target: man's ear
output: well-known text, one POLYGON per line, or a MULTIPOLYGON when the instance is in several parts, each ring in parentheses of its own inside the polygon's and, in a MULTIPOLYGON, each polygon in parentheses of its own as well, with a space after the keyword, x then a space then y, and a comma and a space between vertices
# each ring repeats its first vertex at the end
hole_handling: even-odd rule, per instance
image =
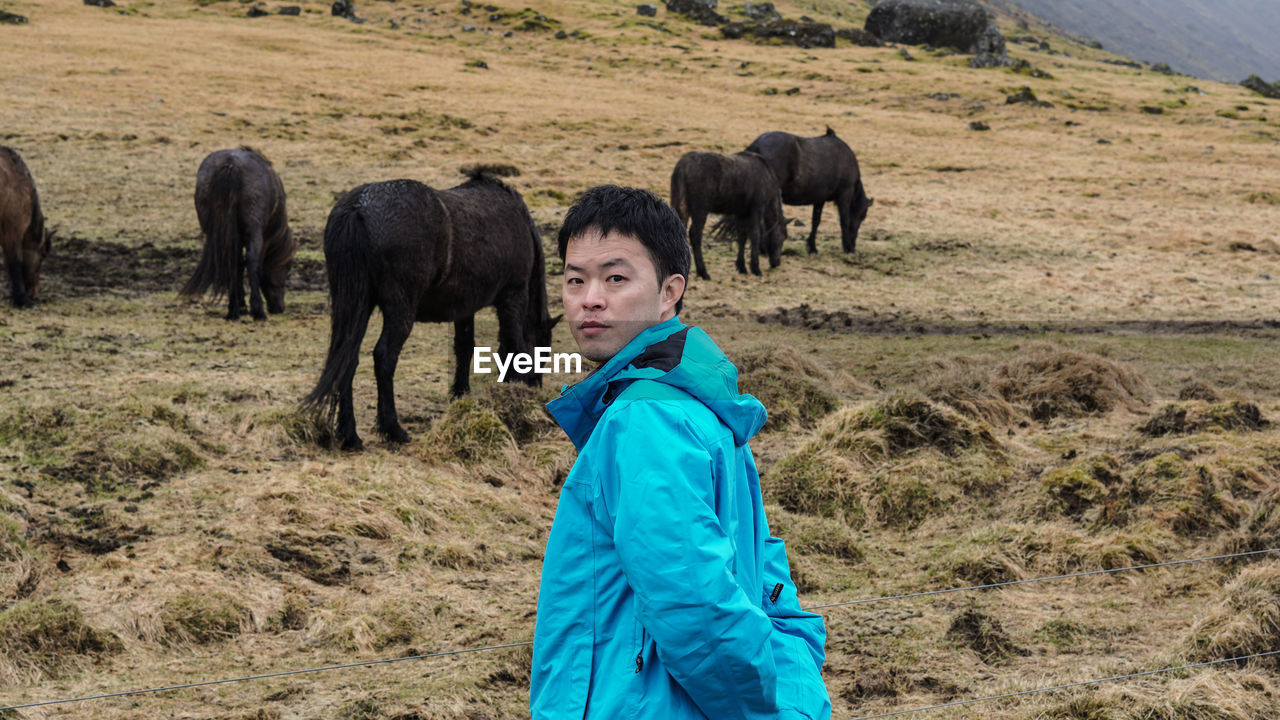
POLYGON ((674 308, 676 304, 683 296, 686 286, 686 280, 685 276, 678 274, 672 274, 664 281, 660 290, 660 300, 664 316, 670 311, 674 315, 674 308))

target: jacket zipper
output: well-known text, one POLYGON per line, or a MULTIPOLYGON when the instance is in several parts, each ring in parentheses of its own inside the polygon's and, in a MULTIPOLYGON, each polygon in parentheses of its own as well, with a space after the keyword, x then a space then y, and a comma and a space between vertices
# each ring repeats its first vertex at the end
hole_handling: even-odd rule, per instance
POLYGON ((644 665, 643 653, 647 637, 647 631, 641 624, 640 642, 638 652, 635 659, 635 673, 637 674, 641 673, 644 665))

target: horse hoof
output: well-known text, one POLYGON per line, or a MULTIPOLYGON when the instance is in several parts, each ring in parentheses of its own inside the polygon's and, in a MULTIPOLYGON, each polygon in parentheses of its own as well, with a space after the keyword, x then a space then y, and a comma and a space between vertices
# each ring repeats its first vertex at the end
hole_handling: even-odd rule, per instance
POLYGON ((357 437, 349 438, 343 440, 340 447, 342 451, 349 452, 358 452, 363 450, 363 442, 357 437))
POLYGON ((254 314, 253 317, 254 320, 259 322, 267 320, 267 316, 265 312, 260 314, 254 314))
POLYGON ((382 433, 389 442, 400 444, 406 444, 410 442, 411 438, 403 428, 397 426, 387 430, 383 430, 382 433))

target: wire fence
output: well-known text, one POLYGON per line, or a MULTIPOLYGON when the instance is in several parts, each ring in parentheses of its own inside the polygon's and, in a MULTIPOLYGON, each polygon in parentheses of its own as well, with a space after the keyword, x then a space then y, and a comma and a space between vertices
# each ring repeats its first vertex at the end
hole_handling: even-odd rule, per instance
MULTIPOLYGON (((446 657, 531 646, 532 641, 520 642, 316 667, 239 677, 203 681, 85 696, 0 706, 0 712, 126 696, 149 694, 200 687, 411 661, 446 657)), ((1066 574, 877 597, 811 606, 804 609, 812 611, 918 598, 969 591, 985 590, 1026 584, 1070 579, 1255 556, 1280 552, 1280 548, 1268 549, 1066 574)), ((1093 680, 958 701, 855 718, 850 720, 869 720, 930 711, 952 707, 1040 693, 1232 662, 1241 662, 1251 659, 1280 654, 1280 649, 1257 654, 1134 673, 1093 680)))

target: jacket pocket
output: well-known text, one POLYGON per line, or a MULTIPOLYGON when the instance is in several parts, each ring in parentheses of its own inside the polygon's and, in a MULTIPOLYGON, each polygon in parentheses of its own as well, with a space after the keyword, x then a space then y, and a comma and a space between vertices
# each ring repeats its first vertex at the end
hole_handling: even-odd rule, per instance
POLYGON ((633 648, 634 650, 634 664, 633 673, 638 674, 643 671, 645 662, 644 657, 648 636, 647 631, 637 617, 636 619, 633 648))

